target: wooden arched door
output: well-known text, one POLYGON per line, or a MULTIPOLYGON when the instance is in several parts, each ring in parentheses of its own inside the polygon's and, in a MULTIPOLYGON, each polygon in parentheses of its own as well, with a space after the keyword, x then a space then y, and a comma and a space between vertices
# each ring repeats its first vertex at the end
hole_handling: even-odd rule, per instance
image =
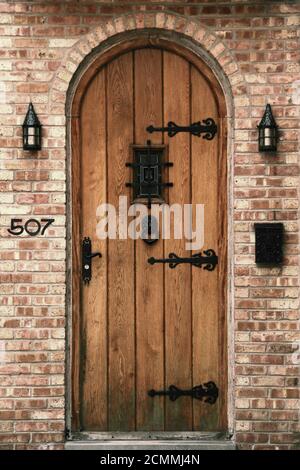
POLYGON ((226 172, 224 107, 219 86, 208 68, 192 54, 183 55, 181 50, 163 44, 159 47, 131 47, 101 65, 86 84, 77 116, 73 120, 72 146, 73 170, 73 328, 72 392, 73 400, 72 422, 73 430, 100 431, 215 431, 226 429, 227 366, 226 361, 226 172), (203 250, 213 249, 218 257, 218 265, 211 271, 184 263, 171 270, 168 264, 148 264, 148 258, 165 259, 172 252, 181 257, 190 257, 195 253, 185 250, 185 240, 178 239, 160 240, 150 245, 139 239, 99 240, 96 234, 97 208, 104 201, 118 206, 119 196, 126 195, 132 201, 132 188, 125 185, 133 179, 133 169, 125 165, 132 160, 132 145, 144 145, 150 137, 152 145, 165 145, 165 157, 174 165, 165 170, 165 179, 172 182, 174 186, 164 189, 164 197, 170 203, 204 204, 205 229, 203 250), (150 125, 161 127, 172 121, 180 125, 187 125, 211 117, 217 123, 217 134, 211 141, 182 131, 170 138, 166 132, 147 133, 146 128, 150 125), (216 384, 219 394, 214 404, 188 396, 180 396, 174 401, 167 395, 149 396, 149 390, 164 391, 172 385, 186 391, 211 381, 216 384), (82 242, 85 237, 90 237, 93 252, 101 252, 102 257, 92 259, 92 280, 86 286, 82 281, 82 242))

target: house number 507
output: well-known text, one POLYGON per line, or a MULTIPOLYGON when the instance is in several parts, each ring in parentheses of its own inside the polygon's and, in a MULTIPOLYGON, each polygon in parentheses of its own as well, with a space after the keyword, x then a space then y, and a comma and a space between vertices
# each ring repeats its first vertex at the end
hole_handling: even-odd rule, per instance
POLYGON ((25 231, 28 235, 32 236, 36 236, 39 234, 43 235, 48 227, 53 223, 55 219, 41 219, 41 221, 34 219, 30 219, 25 222, 23 226, 22 219, 13 218, 15 219, 11 219, 11 224, 8 230, 10 234, 19 236, 25 231), (45 223, 46 224, 42 226, 41 223, 45 223))

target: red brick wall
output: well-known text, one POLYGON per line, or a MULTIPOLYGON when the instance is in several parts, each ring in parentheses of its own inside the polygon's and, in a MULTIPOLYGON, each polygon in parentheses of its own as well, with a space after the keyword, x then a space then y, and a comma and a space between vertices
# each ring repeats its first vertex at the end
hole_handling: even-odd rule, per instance
POLYGON ((298 224, 300 67, 299 62, 300 5, 298 1, 285 2, 275 1, 168 1, 158 2, 102 1, 28 1, 0 2, 0 197, 1 209, 0 268, 1 290, 0 323, 0 445, 5 449, 62 448, 64 439, 65 355, 65 230, 66 213, 65 200, 65 93, 72 75, 83 57, 102 39, 126 28, 156 26, 176 29, 193 37, 215 56, 232 84, 235 118, 233 164, 234 290, 234 309, 232 313, 235 342, 234 346, 235 408, 234 429, 238 446, 244 449, 293 448, 299 441, 299 313, 298 224), (283 221, 286 233, 284 268, 258 268, 254 262, 254 221, 283 221), (257 153, 257 126, 267 102, 271 104, 281 132, 277 155, 273 157, 257 153), (44 127, 43 150, 36 156, 22 150, 21 126, 30 96, 44 127), (12 218, 38 218, 55 216, 55 224, 44 237, 12 237, 6 232, 12 218))

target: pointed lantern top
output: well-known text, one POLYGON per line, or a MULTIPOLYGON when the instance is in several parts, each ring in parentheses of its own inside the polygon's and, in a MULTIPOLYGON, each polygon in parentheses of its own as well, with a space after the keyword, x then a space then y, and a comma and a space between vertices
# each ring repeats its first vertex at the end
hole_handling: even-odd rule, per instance
POLYGON ((272 112, 270 104, 267 104, 264 115, 263 116, 261 121, 257 127, 260 128, 264 128, 268 127, 273 128, 277 128, 277 125, 273 115, 272 112))
POLYGON ((39 126, 41 125, 37 115, 35 112, 34 108, 32 103, 30 101, 27 113, 24 120, 23 126, 39 126))

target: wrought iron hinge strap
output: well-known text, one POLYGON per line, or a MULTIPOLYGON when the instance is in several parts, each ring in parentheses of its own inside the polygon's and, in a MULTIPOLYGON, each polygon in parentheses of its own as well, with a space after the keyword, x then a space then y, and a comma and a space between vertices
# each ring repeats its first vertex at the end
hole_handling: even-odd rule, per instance
POLYGON ((178 264, 191 264, 196 267, 200 267, 205 264, 204 270, 213 271, 218 263, 218 257, 213 249, 209 249, 204 251, 205 257, 200 253, 202 252, 192 255, 192 257, 179 257, 174 253, 170 253, 168 258, 159 259, 152 257, 148 258, 148 263, 152 265, 158 263, 169 264, 170 269, 174 269, 178 264))
POLYGON ((146 131, 150 133, 157 132, 167 132, 169 137, 174 137, 177 133, 182 132, 188 132, 194 135, 200 137, 203 133, 203 138, 207 140, 212 140, 215 136, 217 132, 217 126, 215 122, 212 118, 209 118, 202 120, 202 125, 200 121, 191 124, 188 126, 180 126, 173 122, 169 121, 166 127, 155 127, 152 125, 147 127, 146 131))
POLYGON ((157 391, 153 389, 148 391, 148 396, 152 397, 159 396, 169 396, 170 401, 174 401, 183 396, 190 396, 190 397, 201 401, 205 398, 204 402, 211 404, 211 405, 215 403, 219 395, 219 391, 216 385, 212 380, 208 382, 201 385, 194 386, 192 389, 183 390, 179 388, 174 385, 170 385, 167 390, 161 390, 157 391))

